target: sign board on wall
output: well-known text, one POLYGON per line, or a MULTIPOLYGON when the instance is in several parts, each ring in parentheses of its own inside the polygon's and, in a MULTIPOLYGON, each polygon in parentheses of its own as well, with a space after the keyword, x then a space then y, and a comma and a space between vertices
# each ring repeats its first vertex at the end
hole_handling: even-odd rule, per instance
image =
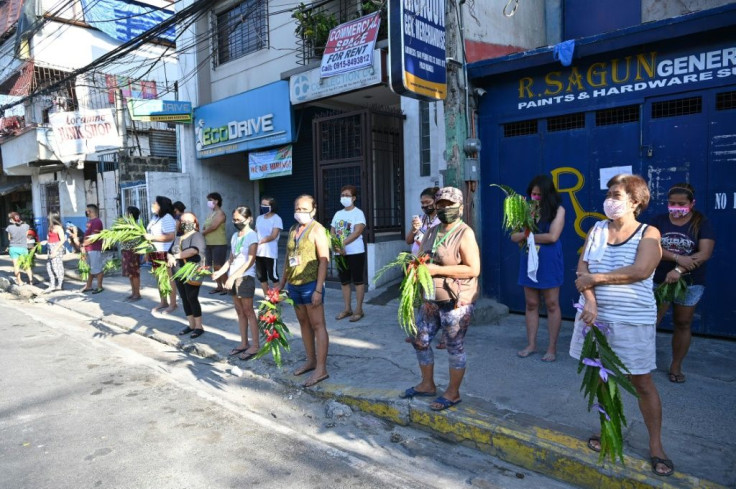
POLYGON ((446 60, 445 17, 445 0, 391 0, 389 4, 389 43, 390 65, 390 86, 396 94, 423 100, 437 100, 446 98, 447 89, 446 60))
POLYGON ((127 101, 130 115, 133 120, 147 122, 167 122, 192 123, 192 103, 187 101, 155 100, 149 100, 131 99, 127 101))
POLYGON ((121 140, 117 130, 113 109, 101 109, 97 110, 87 110, 72 112, 57 112, 49 115, 49 121, 53 130, 57 153, 62 159, 78 155, 93 154, 97 152, 121 147, 121 140))
POLYGON ((201 159, 226 154, 246 151, 293 142, 293 121, 289 93, 289 81, 280 81, 211 103, 194 109, 195 141, 197 157, 201 159))
POLYGON ((328 78, 321 78, 320 69, 316 68, 290 77, 290 102, 295 105, 318 99, 325 98, 363 88, 380 84, 383 79, 382 58, 380 50, 375 50, 372 63, 370 66, 346 73, 339 74, 328 78))
POLYGON ((330 31, 328 39, 321 62, 320 71, 321 77, 328 77, 366 67, 371 66, 374 57, 373 53, 381 21, 380 12, 376 12, 337 26, 330 31))
POLYGON ((288 145, 280 148, 259 152, 252 152, 248 154, 249 162, 249 174, 250 180, 255 180, 274 177, 287 176, 292 174, 292 145, 288 145))

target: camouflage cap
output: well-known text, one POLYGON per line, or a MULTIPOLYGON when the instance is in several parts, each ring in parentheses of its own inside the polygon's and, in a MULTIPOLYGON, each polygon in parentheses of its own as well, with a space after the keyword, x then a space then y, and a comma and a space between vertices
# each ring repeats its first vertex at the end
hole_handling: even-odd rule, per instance
POLYGON ((453 187, 442 187, 436 194, 435 197, 435 202, 442 200, 447 200, 459 204, 463 204, 463 195, 460 189, 453 187))

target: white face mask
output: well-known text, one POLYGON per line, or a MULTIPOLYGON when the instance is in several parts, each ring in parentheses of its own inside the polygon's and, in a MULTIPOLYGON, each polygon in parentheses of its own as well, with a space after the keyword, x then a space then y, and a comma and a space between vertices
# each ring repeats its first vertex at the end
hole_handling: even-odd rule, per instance
POLYGON ((351 197, 341 197, 340 200, 341 205, 344 207, 350 207, 353 203, 353 198, 351 197))
POLYGON ((294 218, 298 223, 303 225, 309 223, 312 219, 311 212, 295 212, 294 214, 294 218))
POLYGON ((623 217, 629 210, 627 205, 629 200, 617 200, 610 198, 606 198, 603 205, 605 215, 610 219, 613 220, 623 217))

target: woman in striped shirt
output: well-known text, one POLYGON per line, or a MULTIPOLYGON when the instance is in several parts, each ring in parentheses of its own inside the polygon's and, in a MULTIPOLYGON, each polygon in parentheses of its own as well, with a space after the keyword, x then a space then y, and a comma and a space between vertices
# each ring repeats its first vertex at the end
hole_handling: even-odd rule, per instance
MULTIPOLYGON (((655 343, 657 310, 653 292, 653 275, 662 255, 659 230, 641 223, 636 219, 648 206, 650 195, 646 182, 639 176, 622 174, 614 177, 607 183, 608 191, 603 207, 608 220, 597 223, 589 233, 586 241, 585 250, 578 262, 576 286, 581 293, 580 302, 584 306, 576 318, 569 354, 579 360, 583 341, 582 327, 597 322, 610 328, 608 339, 611 347, 631 373, 631 379, 639 396, 639 406, 648 432, 652 471, 657 475, 668 476, 674 472, 674 464, 666 457, 661 440, 662 411, 660 398, 651 375, 656 366, 656 352, 655 343)), ((589 449, 601 451, 600 438, 594 435, 588 442, 589 449)))

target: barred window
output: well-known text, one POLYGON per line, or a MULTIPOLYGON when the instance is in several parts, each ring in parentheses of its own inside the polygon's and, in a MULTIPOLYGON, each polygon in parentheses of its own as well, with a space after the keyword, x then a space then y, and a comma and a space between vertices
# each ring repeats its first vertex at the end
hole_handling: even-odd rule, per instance
POLYGON ((430 122, 430 116, 429 103, 425 101, 419 101, 420 129, 420 176, 429 176, 431 172, 431 145, 430 122))
POLYGON ((604 109, 596 111, 596 126, 603 126, 620 124, 634 122, 638 122, 640 113, 639 109, 639 105, 630 105, 628 106, 619 107, 608 109, 604 109))
POLYGON ((729 110, 736 109, 736 91, 731 91, 729 92, 724 92, 716 94, 716 110, 729 110))
POLYGON ((661 118, 690 115, 702 112, 702 97, 698 96, 696 97, 684 98, 659 102, 652 103, 651 110, 652 114, 652 118, 661 118))
POLYGON ((581 112, 579 113, 575 113, 552 117, 547 118, 547 128, 548 132, 552 132, 576 129, 580 129, 585 127, 585 113, 581 112))
POLYGON ((267 0, 246 0, 233 8, 217 15, 216 19, 217 39, 217 64, 222 64, 268 47, 268 25, 267 0))
POLYGON ((508 123, 503 124, 504 137, 511 137, 535 134, 537 134, 538 130, 538 121, 535 119, 531 120, 527 120, 518 122, 508 123))

